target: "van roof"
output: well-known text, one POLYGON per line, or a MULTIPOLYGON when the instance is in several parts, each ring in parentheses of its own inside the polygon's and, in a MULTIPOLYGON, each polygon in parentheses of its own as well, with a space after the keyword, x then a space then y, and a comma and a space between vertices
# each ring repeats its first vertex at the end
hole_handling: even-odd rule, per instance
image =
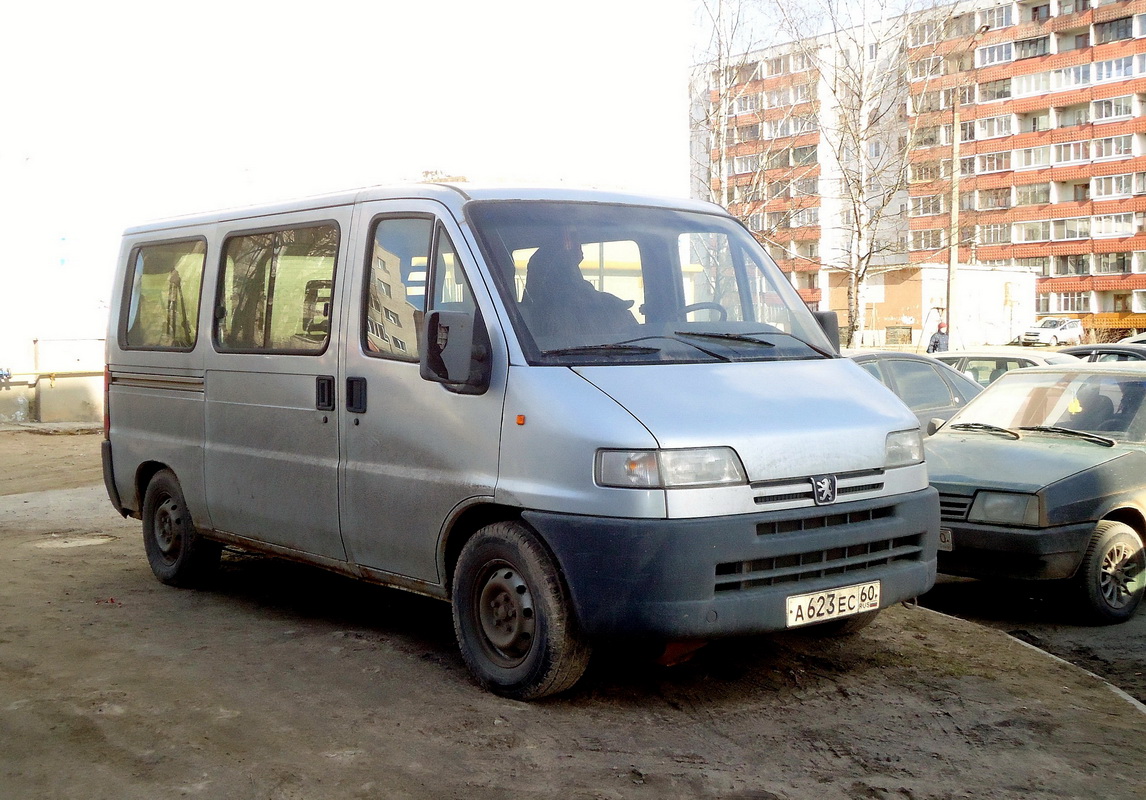
POLYGON ((703 201, 604 190, 549 187, 500 187, 461 183, 411 183, 391 186, 376 186, 265 204, 221 210, 157 220, 126 229, 123 235, 128 235, 165 229, 227 221, 326 207, 350 205, 359 202, 393 199, 425 199, 436 200, 456 211, 470 201, 511 200, 586 202, 664 207, 712 213, 725 213, 718 205, 703 201))

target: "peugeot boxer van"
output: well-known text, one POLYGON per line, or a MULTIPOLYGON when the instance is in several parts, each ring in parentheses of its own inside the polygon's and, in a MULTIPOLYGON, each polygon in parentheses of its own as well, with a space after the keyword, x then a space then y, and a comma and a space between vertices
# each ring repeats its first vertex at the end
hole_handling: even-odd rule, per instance
POLYGON ((224 544, 259 551, 450 601, 461 654, 479 683, 501 695, 528 700, 566 690, 582 676, 595 640, 618 635, 692 641, 808 626, 839 633, 862 627, 883 607, 923 594, 934 582, 939 518, 936 492, 928 486, 918 422, 900 401, 849 359, 839 357, 835 314, 814 315, 750 233, 718 206, 587 191, 493 190, 458 184, 383 188, 161 222, 128 229, 124 234, 108 340, 105 482, 118 511, 141 519, 146 556, 159 581, 183 587, 208 580, 224 544))

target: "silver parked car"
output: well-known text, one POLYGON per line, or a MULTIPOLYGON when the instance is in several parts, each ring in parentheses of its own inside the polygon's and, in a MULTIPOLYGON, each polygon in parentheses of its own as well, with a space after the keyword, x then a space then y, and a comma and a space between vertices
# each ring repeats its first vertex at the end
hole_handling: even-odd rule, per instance
POLYGON ((848 351, 844 353, 854 360, 866 371, 894 392, 918 418, 923 428, 930 419, 947 419, 983 390, 977 383, 930 356, 896 351, 866 352, 848 351))
POLYGON ((1097 622, 1120 622, 1130 618, 1142 600, 1146 574, 1143 540, 1146 528, 1146 365, 1102 365, 1082 363, 1076 366, 1042 367, 1013 371, 998 380, 926 441, 927 461, 932 485, 940 491, 942 523, 939 558, 939 572, 970 577, 1028 580, 1065 580, 1087 614, 1097 622))
POLYGON ((984 387, 1011 370, 1043 365, 1078 363, 1078 357, 1055 351, 1033 351, 1028 348, 1008 346, 1000 346, 944 352, 935 354, 935 358, 966 375, 984 387))

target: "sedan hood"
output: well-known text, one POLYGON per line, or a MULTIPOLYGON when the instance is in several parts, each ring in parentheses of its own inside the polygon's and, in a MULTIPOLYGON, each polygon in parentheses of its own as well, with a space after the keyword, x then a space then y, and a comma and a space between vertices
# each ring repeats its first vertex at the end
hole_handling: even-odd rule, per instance
POLYGON ((949 432, 937 434, 924 441, 930 482, 943 493, 972 494, 978 488, 999 488, 1011 491, 1033 493, 1072 476, 1126 456, 1129 452, 1121 447, 1108 447, 1082 440, 1066 440, 1051 436, 1028 434, 1017 440, 990 433, 969 433, 965 435, 949 432))

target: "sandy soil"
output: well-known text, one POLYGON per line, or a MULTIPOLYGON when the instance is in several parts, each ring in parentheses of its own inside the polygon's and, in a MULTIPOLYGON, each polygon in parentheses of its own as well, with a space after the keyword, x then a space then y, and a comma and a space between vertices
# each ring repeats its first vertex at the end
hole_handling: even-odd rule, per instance
MULTIPOLYGON (((138 522, 118 518, 99 486, 0 496, 0 677, 0 798, 268 798, 677 798, 1142 798, 1146 713, 1102 682, 1002 633, 922 608, 887 610, 873 626, 850 639, 822 640, 804 633, 715 643, 678 668, 658 668, 618 645, 601 650, 582 683, 566 696, 534 704, 505 701, 475 687, 457 653, 445 604, 261 557, 228 553, 219 580, 209 592, 171 589, 153 580, 143 555, 138 522)), ((0 461, 8 472, 12 442, 30 434, 0 434, 0 461)), ((98 451, 98 435, 60 443, 98 451)))

